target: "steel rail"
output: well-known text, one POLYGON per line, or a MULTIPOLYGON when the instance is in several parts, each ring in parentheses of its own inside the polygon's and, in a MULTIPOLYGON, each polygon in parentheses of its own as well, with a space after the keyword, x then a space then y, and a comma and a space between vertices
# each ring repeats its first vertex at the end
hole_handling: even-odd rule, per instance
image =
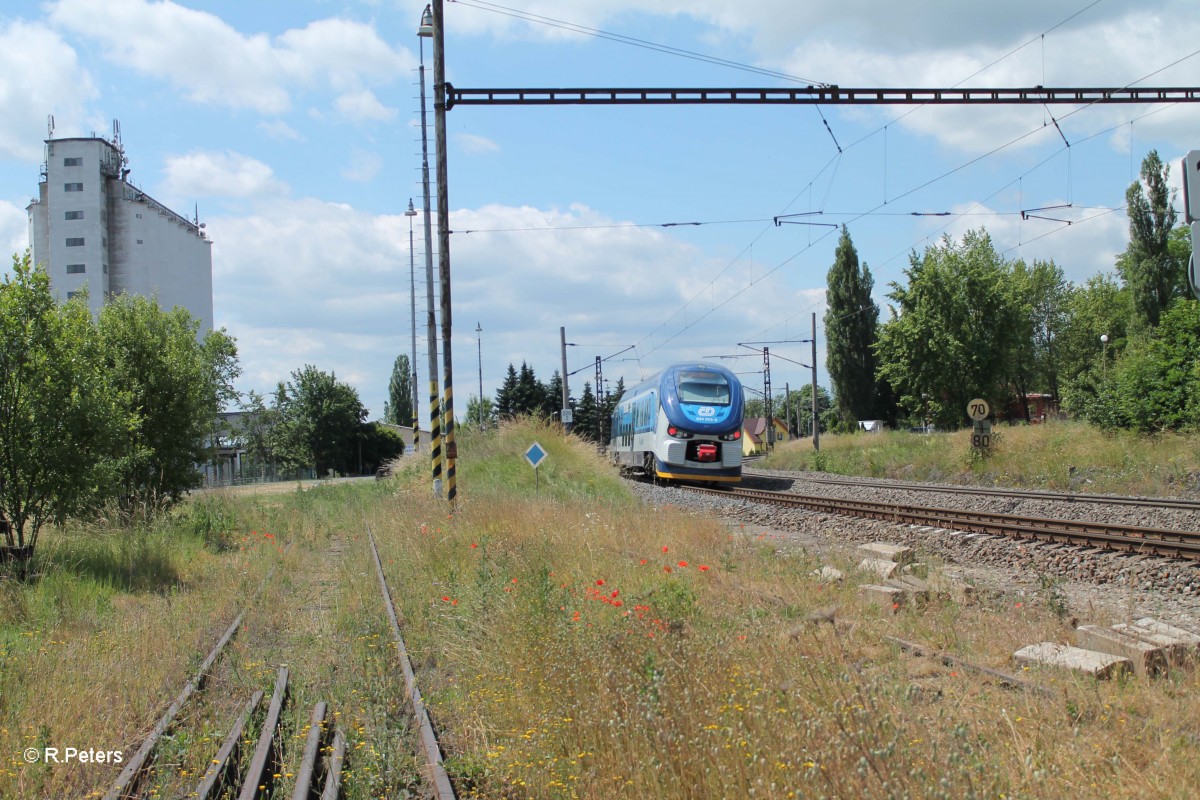
POLYGON ((875 519, 903 524, 920 525, 1019 538, 1079 545, 1084 544, 1099 548, 1136 553, 1149 553, 1200 561, 1200 533, 1140 526, 1031 517, 974 511, 813 496, 737 488, 723 490, 686 486, 689 491, 807 509, 820 512, 875 519))
POLYGON ((201 781, 190 797, 196 800, 209 800, 229 768, 230 760, 239 749, 244 728, 260 704, 264 694, 260 689, 254 693, 212 760, 201 781))
POLYGON ((833 478, 811 477, 798 473, 781 475, 743 468, 743 474, 756 477, 786 479, 838 486, 865 486, 913 491, 949 493, 1079 503, 1142 506, 1200 511, 1200 500, 1185 498, 1159 498, 1138 496, 1057 492, 1038 490, 1006 489, 932 484, 908 481, 894 481, 863 478, 833 478))
POLYGON ((276 682, 268 712, 261 731, 254 754, 238 796, 238 800, 255 800, 266 785, 265 780, 266 770, 274 748, 274 740, 288 692, 289 669, 283 666, 278 672, 276 682))
POLYGON ((335 734, 326 774, 324 789, 321 796, 321 800, 337 800, 339 796, 341 787, 341 776, 346 754, 346 741, 341 729, 337 727, 335 734))
POLYGON ((292 800, 307 800, 311 792, 311 785, 316 769, 327 709, 327 702, 321 701, 316 704, 313 711, 300 766, 295 778, 295 783, 292 800))
POLYGON ((373 534, 368 524, 367 530, 380 587, 405 681, 406 687, 417 723, 431 782, 438 800, 456 800, 454 789, 444 766, 441 747, 426 706, 416 683, 415 675, 408 652, 404 643, 394 605, 387 583, 373 534))

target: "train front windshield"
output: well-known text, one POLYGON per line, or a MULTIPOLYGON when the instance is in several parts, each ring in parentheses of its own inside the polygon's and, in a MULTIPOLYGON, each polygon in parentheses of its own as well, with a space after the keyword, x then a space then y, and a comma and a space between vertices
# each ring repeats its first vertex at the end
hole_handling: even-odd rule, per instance
POLYGON ((729 382, 719 373, 700 371, 690 371, 678 373, 676 384, 677 391, 680 402, 686 404, 697 404, 715 406, 728 406, 731 401, 729 382))

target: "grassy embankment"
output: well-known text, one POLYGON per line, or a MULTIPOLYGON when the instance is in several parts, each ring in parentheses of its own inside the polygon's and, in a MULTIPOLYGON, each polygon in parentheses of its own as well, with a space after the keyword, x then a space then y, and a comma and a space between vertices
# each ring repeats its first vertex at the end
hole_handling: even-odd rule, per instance
MULTIPOLYGON (((1200 781, 1200 765, 1193 756, 1200 731, 1200 682, 1184 671, 1153 682, 1132 679, 1100 684, 1052 674, 1026 674, 1053 688, 1053 699, 1024 694, 898 651, 884 635, 920 640, 981 664, 1007 669, 1010 652, 1034 640, 1069 640, 1070 630, 1047 605, 1009 599, 968 606, 941 599, 922 609, 880 609, 857 600, 855 581, 825 586, 811 577, 815 559, 751 528, 736 530, 668 508, 644 509, 590 449, 536 425, 517 425, 461 441, 460 502, 455 512, 430 498, 425 463, 415 461, 394 481, 259 497, 208 497, 164 528, 131 536, 74 531, 49 536, 40 582, 1 584, 0 797, 78 797, 108 784, 115 767, 44 768, 19 762, 26 742, 132 749, 271 565, 279 565, 203 704, 191 710, 154 778, 163 797, 188 784, 203 765, 197 742, 213 747, 252 688, 270 688, 279 663, 291 666, 296 686, 287 732, 298 748, 313 701, 327 699, 352 739, 348 798, 394 796, 415 781, 400 673, 388 661, 387 633, 362 531, 368 521, 376 534, 423 690, 444 735, 451 770, 465 796, 587 798, 1187 796, 1200 781), (521 453, 536 438, 549 452, 538 493, 521 453), (91 551, 102 553, 103 570, 81 568, 91 551), (835 607, 836 625, 808 622, 835 607)), ((279 785, 287 789, 291 763, 283 764, 279 785)))
POLYGON ((1051 422, 1044 425, 1016 426, 999 425, 993 428, 995 443, 986 459, 972 453, 969 430, 920 436, 900 431, 850 435, 821 435, 820 453, 813 450, 811 438, 782 444, 757 466, 787 470, 816 470, 848 475, 859 475, 913 480, 1089 492, 1173 496, 1200 496, 1200 434, 1169 434, 1145 436, 1121 432, 1105 432, 1081 422, 1051 422))

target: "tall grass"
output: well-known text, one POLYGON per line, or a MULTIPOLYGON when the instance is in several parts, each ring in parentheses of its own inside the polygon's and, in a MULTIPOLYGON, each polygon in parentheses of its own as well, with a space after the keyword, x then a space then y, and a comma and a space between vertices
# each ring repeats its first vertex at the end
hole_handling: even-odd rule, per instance
POLYGON ((431 497, 427 461, 412 458, 397 479, 266 496, 225 494, 195 502, 170 520, 136 531, 66 529, 47 536, 34 581, 0 583, 0 797, 86 797, 104 789, 119 770, 106 766, 48 767, 21 763, 21 751, 31 745, 112 747, 131 753, 239 607, 248 607, 247 621, 203 693, 182 715, 148 782, 154 796, 177 796, 191 787, 238 709, 255 688, 270 689, 280 664, 292 669, 292 694, 282 729, 286 749, 275 779, 276 796, 288 795, 312 705, 325 699, 351 742, 345 796, 352 800, 419 793, 420 773, 404 691, 368 554, 364 522, 374 529, 422 687, 441 733, 451 772, 464 796, 497 798, 960 797, 1186 797, 1199 782, 1200 682, 1186 671, 1152 682, 1132 678, 1101 684, 1051 673, 1027 675, 1052 688, 1053 697, 1019 693, 961 671, 901 653, 885 636, 918 640, 987 666, 1010 669, 1010 653, 1031 641, 1071 639, 1054 597, 1003 599, 966 607, 942 598, 922 608, 877 608, 858 599, 853 564, 833 559, 852 576, 844 585, 816 581, 817 558, 755 527, 732 527, 670 507, 644 508, 594 450, 545 426, 523 423, 461 437, 457 508, 431 497), (522 453, 536 439, 549 453, 536 484, 522 453))
POLYGON ((1125 432, 1106 432, 1082 422, 1051 421, 1039 426, 995 426, 992 447, 985 455, 972 450, 969 430, 927 435, 896 431, 847 435, 821 435, 820 452, 814 451, 809 439, 780 444, 759 466, 787 470, 814 470, 849 475, 1076 491, 1177 496, 1200 496, 1200 435, 1172 433, 1142 435, 1125 432))
POLYGON ((518 424, 493 435, 487 457, 516 461, 532 435, 551 451, 558 467, 540 497, 525 487, 509 492, 487 478, 507 469, 464 459, 463 500, 454 514, 428 498, 425 480, 401 488, 395 504, 372 511, 422 685, 451 751, 449 768, 469 797, 855 797, 1146 796, 1195 783, 1200 771, 1177 732, 1199 708, 1194 677, 1180 674, 1157 686, 1134 681, 1105 685, 1046 675, 1059 699, 1031 697, 901 653, 882 638, 888 634, 920 639, 984 664, 1005 668, 1014 649, 1033 641, 1068 638, 1069 632, 1047 606, 963 607, 943 599, 922 610, 879 609, 859 602, 854 585, 824 585, 811 576, 816 560, 766 537, 667 508, 639 509, 582 446, 518 424), (595 499, 565 501, 591 480, 595 499), (836 624, 822 623, 833 607, 836 624))

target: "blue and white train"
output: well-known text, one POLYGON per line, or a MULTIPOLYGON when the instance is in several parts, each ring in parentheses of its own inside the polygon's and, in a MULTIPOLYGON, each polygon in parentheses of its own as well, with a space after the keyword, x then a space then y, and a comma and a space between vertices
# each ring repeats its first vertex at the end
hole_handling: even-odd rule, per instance
POLYGON ((741 477, 744 400, 742 386, 734 374, 722 366, 699 362, 690 362, 672 365, 626 391, 613 413, 609 446, 610 458, 625 470, 641 472, 651 479, 694 482, 739 482, 741 477))

